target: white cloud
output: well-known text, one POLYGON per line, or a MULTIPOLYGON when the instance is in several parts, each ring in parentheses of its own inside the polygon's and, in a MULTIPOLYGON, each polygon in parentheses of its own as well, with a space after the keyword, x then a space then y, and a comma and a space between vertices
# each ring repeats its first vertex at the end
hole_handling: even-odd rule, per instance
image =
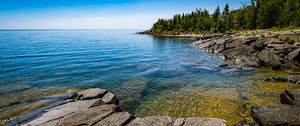
POLYGON ((21 17, 25 16, 22 14, 17 15, 20 17, 21 17))
POLYGON ((103 17, 96 17, 97 20, 101 20, 105 18, 103 17))
POLYGON ((81 18, 81 20, 86 21, 90 20, 88 19, 90 18, 81 18))

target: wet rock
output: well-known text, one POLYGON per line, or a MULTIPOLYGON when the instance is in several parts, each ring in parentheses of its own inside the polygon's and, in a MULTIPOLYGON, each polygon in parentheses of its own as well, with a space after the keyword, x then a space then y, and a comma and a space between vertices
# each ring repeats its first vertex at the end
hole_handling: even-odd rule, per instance
POLYGON ((253 116, 257 122, 261 125, 266 126, 285 125, 300 125, 300 108, 299 106, 283 105, 267 105, 265 106, 256 106, 252 108, 253 114, 253 116))
POLYGON ((300 49, 298 49, 288 54, 288 58, 289 60, 293 60, 300 61, 300 49))
POLYGON ((127 126, 171 126, 173 122, 173 119, 169 117, 165 116, 152 116, 148 117, 142 118, 137 118, 130 122, 127 126))
POLYGON ((119 113, 115 113, 102 120, 94 125, 95 126, 120 126, 125 125, 130 122, 133 118, 128 112, 117 112, 119 113))
POLYGON ((106 117, 117 111, 117 106, 115 105, 103 105, 99 106, 91 108, 81 110, 76 113, 69 116, 67 116, 59 121, 57 125, 60 126, 71 126, 88 125, 92 125, 100 121, 106 117))
POLYGON ((41 125, 46 125, 46 124, 51 122, 52 121, 57 120, 64 117, 77 112, 80 110, 90 108, 88 107, 94 106, 92 105, 100 99, 95 99, 91 100, 87 100, 72 102, 67 103, 53 108, 45 111, 41 116, 34 120, 30 122, 25 124, 25 126, 32 125, 30 126, 41 125))
POLYGON ((293 90, 287 90, 282 94, 280 95, 281 99, 281 102, 284 104, 296 105, 300 105, 300 89, 297 89, 293 90))
POLYGON ((79 99, 84 100, 92 99, 96 98, 100 98, 106 94, 107 92, 106 90, 98 88, 95 88, 86 90, 83 91, 78 93, 78 95, 79 99))
POLYGON ((264 63, 264 65, 274 68, 275 68, 275 69, 280 67, 281 66, 281 62, 280 62, 279 58, 274 52, 270 51, 263 50, 263 51, 258 54, 258 59, 264 63))
POLYGON ((105 104, 113 104, 117 105, 119 102, 114 94, 113 94, 109 92, 105 94, 101 99, 105 104))
POLYGON ((183 126, 226 126, 226 121, 222 119, 209 118, 203 117, 194 117, 190 118, 186 118, 183 126))

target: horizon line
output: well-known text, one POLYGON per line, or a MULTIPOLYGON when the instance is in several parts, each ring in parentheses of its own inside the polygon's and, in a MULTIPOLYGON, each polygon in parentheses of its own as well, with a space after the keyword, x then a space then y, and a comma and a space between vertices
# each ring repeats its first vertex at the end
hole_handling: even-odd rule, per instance
POLYGON ((124 28, 103 28, 105 29, 97 28, 98 29, 90 28, 8 28, 4 29, 0 28, 0 31, 16 30, 148 30, 146 29, 136 29, 132 28, 134 29, 124 28))

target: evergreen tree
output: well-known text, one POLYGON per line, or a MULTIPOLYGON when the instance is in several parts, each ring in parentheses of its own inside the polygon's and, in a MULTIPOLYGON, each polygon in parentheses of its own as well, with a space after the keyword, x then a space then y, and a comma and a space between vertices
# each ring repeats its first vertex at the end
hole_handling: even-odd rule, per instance
POLYGON ((183 33, 190 33, 213 32, 224 32, 234 30, 251 29, 279 27, 283 28, 286 27, 300 27, 300 0, 251 0, 250 4, 235 10, 230 10, 229 4, 226 4, 221 14, 220 8, 219 5, 211 16, 208 11, 204 9, 195 9, 197 10, 187 14, 181 14, 174 15, 172 19, 159 19, 153 26, 149 31, 156 33, 172 34, 183 33))
POLYGON ((214 30, 212 31, 216 32, 220 31, 221 27, 220 29, 220 23, 221 25, 220 21, 220 17, 221 15, 219 5, 216 10, 214 12, 212 16, 214 23, 213 21, 214 25, 214 30))
POLYGON ((230 22, 231 18, 230 16, 232 16, 228 13, 230 13, 229 5, 227 4, 226 4, 222 13, 222 23, 220 24, 225 24, 223 26, 223 30, 221 31, 227 31, 231 29, 231 20, 230 22))

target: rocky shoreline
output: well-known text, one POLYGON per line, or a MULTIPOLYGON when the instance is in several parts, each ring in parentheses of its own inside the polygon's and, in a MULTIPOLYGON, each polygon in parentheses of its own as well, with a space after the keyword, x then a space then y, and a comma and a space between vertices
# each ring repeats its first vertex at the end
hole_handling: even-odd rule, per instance
POLYGON ((29 119, 24 122, 17 122, 12 121, 6 124, 6 126, 20 125, 23 126, 77 126, 81 125, 96 126, 201 126, 226 126, 226 121, 222 119, 201 117, 181 118, 174 118, 166 116, 152 116, 140 118, 134 116, 127 112, 123 112, 118 105, 118 100, 115 95, 103 89, 97 88, 93 88, 82 91, 78 93, 72 93, 67 99, 63 100, 63 103, 52 107, 45 110, 40 114, 35 115, 33 118, 29 119))
MULTIPOLYGON (((140 118, 130 114, 121 110, 118 104, 118 100, 115 95, 103 89, 97 88, 93 88, 82 91, 78 93, 72 93, 68 94, 68 98, 64 99, 60 104, 53 105, 47 109, 27 120, 20 121, 14 120, 6 124, 6 126, 12 126, 16 125, 27 126, 76 126, 80 125, 97 126, 226 126, 226 120, 215 118, 200 117, 178 118, 174 118, 166 116, 152 116, 140 118)), ((252 106, 252 116, 257 123, 247 124, 249 123, 241 122, 236 126, 256 126, 260 125, 264 126, 287 125, 300 125, 300 88, 295 90, 287 90, 280 95, 282 104, 272 105, 252 106)))
POLYGON ((261 66, 270 67, 274 69, 286 68, 291 69, 300 69, 300 43, 294 41, 284 40, 279 36, 286 35, 294 35, 299 36, 300 32, 298 31, 292 32, 288 32, 281 32, 271 33, 268 36, 260 35, 247 36, 243 35, 223 35, 198 37, 197 40, 192 44, 195 46, 209 52, 216 53, 220 54, 225 60, 232 64, 240 66, 251 67, 259 67, 261 66))

